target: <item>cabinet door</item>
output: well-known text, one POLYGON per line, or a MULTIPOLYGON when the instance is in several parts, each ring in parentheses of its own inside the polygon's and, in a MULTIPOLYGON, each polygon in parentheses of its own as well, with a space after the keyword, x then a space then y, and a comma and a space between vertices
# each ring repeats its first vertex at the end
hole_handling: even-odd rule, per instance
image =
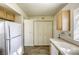
POLYGON ((62 11, 62 31, 70 31, 70 11, 62 11))
POLYGON ((6 12, 6 19, 13 21, 15 20, 15 18, 13 14, 9 12, 6 12))
POLYGON ((60 12, 57 16, 57 29, 58 31, 62 31, 62 16, 60 12))
POLYGON ((4 8, 0 7, 0 18, 5 18, 6 16, 4 8))
POLYGON ((0 6, 0 18, 1 18, 13 21, 15 20, 15 14, 9 11, 8 11, 4 8, 0 6))

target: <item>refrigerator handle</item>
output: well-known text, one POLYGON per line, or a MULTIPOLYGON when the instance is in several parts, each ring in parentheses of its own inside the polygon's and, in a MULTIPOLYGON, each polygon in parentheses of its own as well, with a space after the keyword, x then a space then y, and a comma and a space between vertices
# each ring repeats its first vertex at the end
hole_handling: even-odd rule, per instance
POLYGON ((10 43, 10 28, 9 24, 8 24, 9 36, 9 40, 8 38, 9 42, 9 55, 10 53, 11 48, 10 43))
POLYGON ((5 33, 5 42, 6 54, 9 55, 10 53, 10 27, 8 23, 6 24, 6 22, 5 20, 4 24, 5 23, 4 29, 5 28, 4 30, 6 31, 6 27, 7 24, 7 26, 9 34, 8 33, 9 37, 7 40, 6 36, 6 32, 5 33))

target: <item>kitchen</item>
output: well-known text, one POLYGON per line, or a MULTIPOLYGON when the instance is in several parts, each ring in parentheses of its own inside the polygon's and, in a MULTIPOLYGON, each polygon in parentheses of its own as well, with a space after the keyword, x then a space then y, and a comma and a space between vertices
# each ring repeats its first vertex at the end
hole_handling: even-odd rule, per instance
POLYGON ((0 3, 0 32, 1 30, 0 35, 0 53, 1 51, 0 55, 78 55, 79 53, 79 41, 78 37, 79 39, 78 33, 79 35, 78 30, 79 30, 78 28, 78 24, 79 20, 78 22, 79 7, 79 3, 44 3, 46 4, 42 3, 0 3), (19 37, 15 39, 14 39, 15 37, 19 37), (2 36, 3 34, 3 38, 2 36), (10 38, 7 38, 8 37, 10 38))

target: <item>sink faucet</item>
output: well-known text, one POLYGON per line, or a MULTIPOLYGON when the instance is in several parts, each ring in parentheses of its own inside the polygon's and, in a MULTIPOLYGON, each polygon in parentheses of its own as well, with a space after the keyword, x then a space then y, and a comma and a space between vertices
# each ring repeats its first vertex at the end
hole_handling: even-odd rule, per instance
POLYGON ((63 32, 62 32, 58 34, 58 37, 59 39, 61 34, 66 34, 63 32))
POLYGON ((61 32, 61 34, 64 34, 64 32, 61 32))
POLYGON ((60 38, 60 32, 58 35, 58 38, 60 38))

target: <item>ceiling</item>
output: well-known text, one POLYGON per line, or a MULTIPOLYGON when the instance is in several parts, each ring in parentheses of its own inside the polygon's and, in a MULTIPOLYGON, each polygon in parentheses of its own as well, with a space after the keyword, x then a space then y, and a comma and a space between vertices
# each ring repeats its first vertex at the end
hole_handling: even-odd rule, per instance
POLYGON ((18 3, 18 6, 29 16, 52 16, 53 15, 63 7, 67 4, 65 3, 18 3))

